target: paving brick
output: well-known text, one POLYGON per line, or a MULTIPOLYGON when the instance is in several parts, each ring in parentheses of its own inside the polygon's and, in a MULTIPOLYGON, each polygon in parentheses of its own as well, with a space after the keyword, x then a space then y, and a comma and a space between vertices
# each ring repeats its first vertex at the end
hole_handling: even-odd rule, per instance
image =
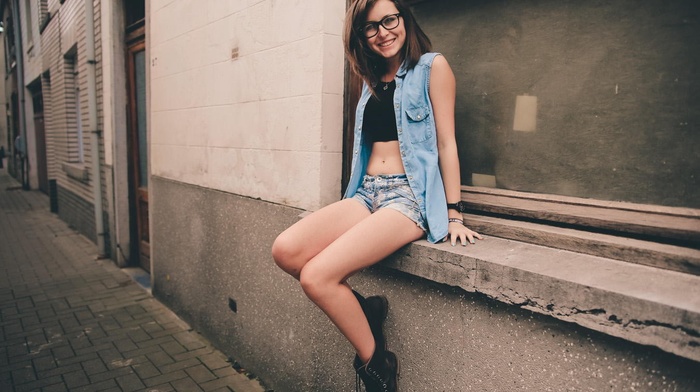
POLYGON ((107 380, 96 383, 92 383, 78 388, 71 388, 69 392, 86 392, 103 391, 116 388, 118 390, 120 390, 116 381, 112 379, 107 380))
POLYGON ((81 363, 83 369, 88 376, 99 373, 104 372, 108 370, 103 361, 99 358, 96 358, 85 361, 81 363))
POLYGON ((90 380, 83 370, 73 372, 62 375, 66 384, 71 390, 78 387, 90 384, 90 380))
POLYGON ((173 386, 169 383, 166 383, 154 386, 153 386, 146 389, 146 392, 174 392, 175 390, 173 386))
POLYGON ((66 385, 62 382, 60 383, 55 384, 42 388, 41 391, 44 392, 67 392, 68 390, 66 385))
POLYGON ((75 356, 75 353, 72 348, 68 345, 61 345, 63 346, 56 347, 52 347, 51 349, 52 355, 53 353, 54 358, 61 360, 62 359, 70 358, 75 356))
POLYGON ((36 375, 33 368, 30 366, 26 366, 19 369, 13 370, 11 373, 13 382, 18 385, 37 380, 36 379, 36 375))
POLYGON ((122 376, 115 378, 120 388, 125 392, 129 392, 139 390, 145 388, 145 386, 138 376, 133 374, 122 376))
POLYGON ((51 356, 43 356, 41 357, 35 358, 32 360, 34 368, 37 372, 41 372, 49 370, 55 368, 57 365, 54 358, 51 356))
POLYGON ((90 375, 89 378, 92 383, 96 383, 110 379, 114 379, 118 377, 127 375, 133 373, 133 369, 129 367, 122 367, 116 369, 90 375))
POLYGON ((197 391, 201 392, 202 390, 195 381, 189 378, 183 379, 171 382, 171 384, 176 391, 181 392, 188 392, 192 391, 193 392, 197 391))
POLYGON ((122 338, 114 341, 114 345, 117 349, 121 353, 137 350, 139 347, 130 339, 126 338, 122 338))
POLYGON ((184 369, 196 366, 202 363, 196 358, 192 358, 182 361, 180 361, 158 367, 161 372, 165 374, 177 370, 184 369))
POLYGON ((155 366, 160 367, 167 364, 174 363, 174 360, 168 354, 163 351, 156 351, 158 352, 148 354, 146 355, 149 359, 155 366))
POLYGON ((174 355, 186 352, 188 350, 176 341, 165 343, 160 345, 166 353, 167 352, 171 357, 174 355))
POLYGON ((167 383, 184 378, 186 378, 189 376, 182 370, 178 370, 173 372, 149 378, 144 380, 144 383, 149 387, 160 384, 167 383))
POLYGON ((48 197, 38 192, 7 192, 2 184, 14 181, 0 171, 0 232, 5 240, 0 251, 0 391, 72 392, 91 391, 107 391, 118 392, 139 390, 156 392, 213 390, 245 392, 262 390, 243 376, 236 373, 226 361, 226 357, 170 310, 143 290, 109 260, 94 260, 95 245, 76 233, 43 207, 48 204, 48 197), (4 206, 19 206, 10 211, 4 206))
POLYGON ((132 366, 133 369, 138 375, 141 379, 145 379, 157 376, 162 374, 153 364, 148 361, 137 364, 132 366))
POLYGON ((212 372, 203 365, 199 365, 185 369, 189 376, 198 383, 202 383, 217 378, 212 372))
POLYGON ((211 354, 202 356, 199 358, 204 364, 208 369, 213 370, 232 366, 220 353, 213 353, 211 354))
POLYGON ((223 377, 238 374, 237 370, 230 366, 214 370, 213 372, 216 376, 217 377, 223 377))
POLYGON ((15 387, 14 391, 17 392, 34 391, 38 390, 43 387, 54 385, 59 383, 63 383, 62 377, 58 376, 53 376, 48 378, 44 378, 34 381, 23 384, 18 384, 15 380, 15 387))
POLYGON ((57 367, 46 371, 38 372, 38 377, 43 378, 50 377, 56 375, 60 375, 81 370, 80 364, 61 365, 60 362, 57 362, 57 367))
POLYGON ((207 345, 206 341, 197 333, 190 331, 178 333, 173 335, 176 340, 181 344, 188 350, 193 350, 201 348, 207 345))
POLYGON ((176 361, 184 360, 189 358, 200 357, 210 354, 214 351, 214 348, 210 346, 206 346, 199 349, 194 350, 172 355, 172 358, 176 361))

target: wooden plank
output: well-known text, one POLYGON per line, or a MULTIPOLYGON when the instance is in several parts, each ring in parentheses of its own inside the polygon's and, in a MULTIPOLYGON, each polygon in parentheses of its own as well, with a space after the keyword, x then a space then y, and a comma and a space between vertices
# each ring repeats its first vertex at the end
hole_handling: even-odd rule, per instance
POLYGON ((700 250, 616 236, 550 226, 539 224, 468 214, 464 214, 465 225, 482 234, 586 254, 696 275, 700 275, 700 250))
POLYGON ((691 241, 696 242, 700 241, 700 210, 696 209, 604 201, 561 196, 517 192, 504 190, 463 186, 462 198, 474 210, 506 215, 510 215, 534 219, 557 222, 580 226, 691 241))

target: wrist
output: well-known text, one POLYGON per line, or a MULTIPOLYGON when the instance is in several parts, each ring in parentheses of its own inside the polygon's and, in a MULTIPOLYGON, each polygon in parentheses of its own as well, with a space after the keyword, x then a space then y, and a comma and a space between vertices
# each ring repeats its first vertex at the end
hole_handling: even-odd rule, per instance
POLYGON ((457 223, 461 225, 464 225, 463 219, 459 218, 448 218, 448 223, 457 223))

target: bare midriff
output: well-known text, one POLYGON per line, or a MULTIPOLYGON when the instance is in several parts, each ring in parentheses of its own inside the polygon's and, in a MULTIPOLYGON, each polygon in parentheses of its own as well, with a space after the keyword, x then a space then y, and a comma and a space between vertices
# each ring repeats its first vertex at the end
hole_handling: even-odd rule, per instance
POLYGON ((389 141, 385 142, 374 142, 373 145, 367 168, 367 174, 370 175, 395 174, 401 174, 405 172, 400 153, 400 150, 398 141, 389 141))

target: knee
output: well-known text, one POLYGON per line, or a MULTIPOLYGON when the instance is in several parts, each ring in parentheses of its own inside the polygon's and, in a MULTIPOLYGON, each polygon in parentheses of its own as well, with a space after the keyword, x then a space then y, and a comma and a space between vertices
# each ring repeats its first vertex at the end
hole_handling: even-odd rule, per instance
POLYGON ((312 263, 304 267, 301 272, 299 278, 300 284, 307 297, 313 301, 321 297, 324 291, 324 280, 320 273, 314 267, 312 263))
POLYGON ((287 236, 284 232, 277 237, 272 246, 271 253, 272 251, 272 256, 276 264, 283 270, 298 279, 300 272, 300 268, 297 260, 299 253, 297 243, 287 236))

